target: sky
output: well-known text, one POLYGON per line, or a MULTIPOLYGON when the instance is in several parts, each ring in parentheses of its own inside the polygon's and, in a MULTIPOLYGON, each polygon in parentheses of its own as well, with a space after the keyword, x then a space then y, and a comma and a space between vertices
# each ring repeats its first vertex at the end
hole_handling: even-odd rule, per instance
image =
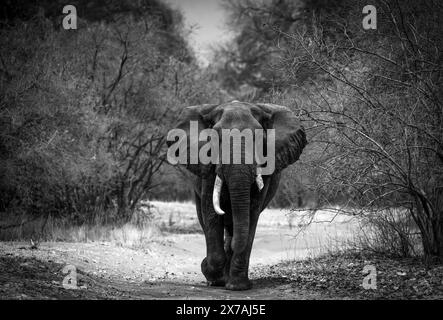
POLYGON ((225 25, 227 14, 226 12, 220 4, 222 0, 162 0, 181 10, 184 16, 185 26, 188 27, 195 26, 194 30, 190 38, 190 44, 194 49, 200 61, 204 64, 208 64, 210 56, 210 49, 211 45, 216 45, 228 40, 232 37, 232 33, 228 31, 225 25))

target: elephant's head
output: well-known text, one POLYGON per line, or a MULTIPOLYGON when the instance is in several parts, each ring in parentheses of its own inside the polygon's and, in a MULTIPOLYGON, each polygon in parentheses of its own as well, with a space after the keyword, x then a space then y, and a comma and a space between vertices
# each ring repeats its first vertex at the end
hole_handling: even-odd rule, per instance
MULTIPOLYGON (((275 165, 274 172, 279 172, 296 161, 307 143, 305 133, 298 118, 286 107, 272 104, 248 103, 233 101, 231 102, 217 105, 209 104, 187 107, 180 116, 177 128, 186 132, 186 139, 182 139, 182 147, 174 150, 176 157, 180 151, 183 157, 187 161, 186 166, 190 171, 204 179, 214 179, 213 204, 215 211, 219 214, 225 213, 220 206, 220 195, 223 184, 228 191, 233 215, 234 229, 234 245, 244 246, 245 237, 236 237, 236 230, 241 233, 247 230, 251 196, 251 191, 258 192, 263 188, 263 180, 259 170, 260 164, 257 160, 255 147, 252 162, 247 160, 251 149, 250 141, 245 143, 245 139, 235 140, 228 140, 231 145, 228 153, 221 145, 216 154, 212 148, 210 155, 213 161, 209 163, 197 160, 197 154, 208 145, 206 140, 213 133, 217 132, 219 145, 227 141, 223 139, 226 129, 237 129, 241 132, 245 129, 263 129, 263 136, 253 136, 255 146, 263 144, 265 158, 273 160, 275 165), (193 138, 197 131, 204 136, 203 141, 193 138), (274 148, 269 148, 269 138, 275 138, 274 148), (275 136, 270 137, 268 129, 274 129, 275 136), (241 159, 240 163, 233 163, 236 156, 241 159), (241 150, 239 154, 235 155, 235 150, 241 150), (190 161, 194 156, 194 164, 190 161)), ((175 142, 169 142, 170 147, 175 142)), ((202 153, 208 153, 209 148, 202 153)))

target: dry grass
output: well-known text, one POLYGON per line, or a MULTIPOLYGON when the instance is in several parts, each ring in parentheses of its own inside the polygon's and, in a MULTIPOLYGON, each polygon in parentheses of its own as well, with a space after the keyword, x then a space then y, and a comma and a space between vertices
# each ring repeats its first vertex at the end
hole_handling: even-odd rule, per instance
POLYGON ((200 230, 194 204, 190 202, 163 202, 153 201, 148 203, 136 212, 132 218, 131 221, 120 226, 106 224, 101 221, 93 224, 85 224, 76 226, 65 219, 56 219, 49 217, 40 217, 33 219, 26 215, 1 214, 0 218, 0 241, 27 241, 31 239, 39 241, 91 242, 108 242, 124 246, 133 247, 141 246, 147 242, 151 241, 158 237, 165 232, 194 232, 200 230))
POLYGON ((194 208, 192 203, 171 203, 153 202, 154 206, 149 208, 143 207, 135 213, 131 221, 120 226, 107 224, 100 221, 93 224, 74 225, 66 219, 56 219, 49 217, 40 217, 33 219, 25 215, 21 216, 4 214, 0 217, 0 241, 21 241, 33 239, 39 241, 93 242, 108 242, 131 247, 137 247, 156 238, 163 232, 177 225, 184 227, 191 225, 190 223, 186 224, 183 217, 187 217, 191 218, 191 213, 197 219, 194 208))
POLYGON ((152 240, 159 234, 158 228, 154 225, 148 225, 138 226, 131 222, 118 227, 109 225, 98 224, 94 225, 87 225, 73 226, 63 220, 49 219, 45 223, 44 219, 37 219, 33 221, 16 227, 1 230, 0 240, 5 241, 21 241, 33 239, 37 241, 54 241, 77 242, 108 242, 131 247, 135 247, 152 240))

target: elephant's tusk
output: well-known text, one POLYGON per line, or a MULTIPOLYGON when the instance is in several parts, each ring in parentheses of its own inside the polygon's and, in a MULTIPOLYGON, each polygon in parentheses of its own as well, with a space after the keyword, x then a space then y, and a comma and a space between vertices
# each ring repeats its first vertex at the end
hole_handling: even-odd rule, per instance
POLYGON ((226 213, 220 208, 220 200, 221 190, 223 182, 219 176, 216 176, 213 193, 213 206, 217 214, 222 215, 226 213))
POLYGON ((258 174, 256 177, 255 181, 256 181, 257 186, 260 192, 263 189, 264 185, 263 179, 261 174, 258 174))

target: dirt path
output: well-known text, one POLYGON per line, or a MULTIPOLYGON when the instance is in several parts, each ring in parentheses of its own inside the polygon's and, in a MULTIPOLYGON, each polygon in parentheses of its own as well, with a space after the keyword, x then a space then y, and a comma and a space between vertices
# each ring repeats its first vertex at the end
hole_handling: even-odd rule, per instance
POLYGON ((205 280, 200 271, 200 262, 205 252, 203 235, 199 234, 175 234, 166 236, 159 241, 153 241, 147 248, 130 249, 108 243, 80 243, 50 242, 40 244, 38 250, 32 250, 28 243, 0 243, 0 260, 2 272, 0 279, 0 292, 2 298, 65 298, 158 299, 291 299, 320 298, 317 294, 308 292, 296 292, 286 277, 273 277, 263 273, 262 269, 267 265, 279 262, 285 254, 284 246, 278 244, 282 239, 277 236, 272 237, 269 232, 257 237, 258 250, 251 262, 251 278, 254 283, 254 289, 244 292, 236 292, 228 291, 223 288, 207 287, 205 280), (67 290, 63 288, 62 281, 65 275, 62 271, 66 265, 76 266, 79 290, 67 290))
MULTIPOLYGON (((252 290, 241 292, 228 291, 223 288, 207 287, 204 277, 200 271, 200 263, 205 254, 204 235, 196 233, 176 233, 166 232, 145 244, 136 246, 120 246, 113 242, 49 242, 40 244, 37 250, 31 250, 29 243, 0 242, 0 298, 56 298, 169 299, 286 299, 325 298, 318 293, 299 290, 285 275, 276 276, 269 272, 271 266, 283 261, 298 260, 318 255, 331 249, 339 238, 345 239, 349 238, 349 224, 339 220, 333 224, 314 224, 302 234, 298 234, 298 229, 292 227, 298 222, 288 220, 285 212, 278 210, 268 210, 262 214, 253 247, 250 264, 250 277, 254 285, 252 290), (73 266, 77 270, 79 290, 66 290, 62 285, 62 281, 66 275, 62 271, 66 265, 73 266)), ((188 230, 199 229, 193 204, 185 204, 180 207, 176 204, 156 203, 159 208, 157 225, 178 225, 188 230)))

